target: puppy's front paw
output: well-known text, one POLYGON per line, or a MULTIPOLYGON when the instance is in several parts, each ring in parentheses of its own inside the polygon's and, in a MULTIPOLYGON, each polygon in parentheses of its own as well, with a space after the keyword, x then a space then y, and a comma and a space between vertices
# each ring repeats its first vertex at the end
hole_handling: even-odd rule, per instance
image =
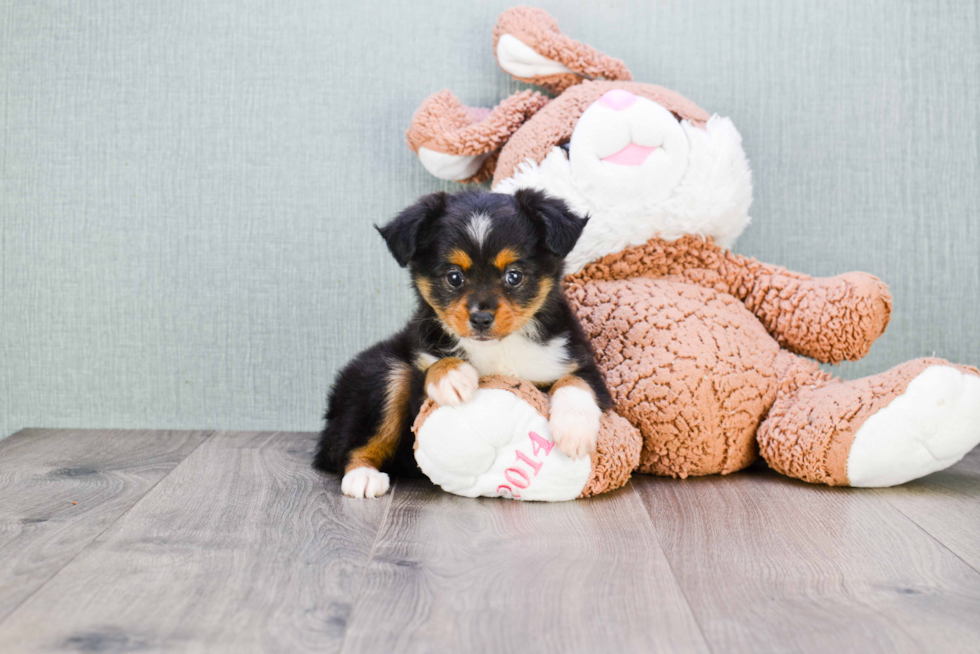
POLYGON ((456 406, 470 401, 476 393, 479 383, 479 374, 473 366, 459 359, 443 359, 432 366, 427 373, 427 382, 426 391, 429 397, 441 406, 456 406))
POLYGON ((565 455, 573 459, 582 458, 595 452, 600 423, 601 412, 590 392, 573 386, 566 386, 559 389, 552 394, 549 426, 554 442, 565 455))
POLYGON ((367 467, 358 467, 347 472, 342 479, 341 488, 344 495, 355 498, 375 498, 383 495, 390 489, 389 476, 375 469, 367 467))

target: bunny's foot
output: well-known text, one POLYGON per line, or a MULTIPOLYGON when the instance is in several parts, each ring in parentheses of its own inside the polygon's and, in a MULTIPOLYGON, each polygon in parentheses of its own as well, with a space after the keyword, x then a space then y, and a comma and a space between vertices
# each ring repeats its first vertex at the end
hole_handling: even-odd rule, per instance
POLYGON ((550 428, 548 397, 530 383, 502 377, 483 378, 471 402, 454 406, 440 406, 430 401, 426 403, 415 422, 416 441, 415 458, 422 472, 448 492, 470 497, 485 496, 527 500, 558 501, 586 497, 625 485, 639 461, 641 438, 638 431, 623 418, 610 411, 597 417, 598 441, 576 458, 564 455, 550 428))
POLYGON ((809 482, 867 487, 884 487, 898 485, 946 468, 954 464, 980 442, 980 375, 975 368, 954 365, 940 359, 917 359, 880 374, 847 382, 815 378, 815 384, 805 384, 779 397, 759 431, 760 450, 770 466, 783 473, 809 482))

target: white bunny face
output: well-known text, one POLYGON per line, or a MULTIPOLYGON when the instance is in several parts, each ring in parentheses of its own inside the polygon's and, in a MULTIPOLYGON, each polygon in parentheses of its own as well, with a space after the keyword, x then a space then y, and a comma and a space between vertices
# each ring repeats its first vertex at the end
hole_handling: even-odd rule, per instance
POLYGON ((580 193, 592 204, 611 208, 622 205, 635 205, 639 199, 645 205, 661 202, 671 195, 683 177, 688 165, 690 144, 677 118, 661 105, 623 90, 616 89, 607 92, 584 112, 577 123, 569 144, 569 157, 572 176, 580 193))
POLYGON ((535 188, 562 199, 576 212, 591 217, 575 247, 566 259, 566 273, 573 273, 604 256, 658 238, 670 241, 689 234, 712 238, 723 247, 729 247, 750 222, 748 212, 752 199, 751 173, 741 143, 741 137, 729 118, 712 116, 702 128, 683 119, 679 124, 671 112, 654 102, 638 97, 627 111, 636 107, 635 113, 618 112, 626 119, 608 120, 609 114, 597 102, 587 108, 573 130, 568 153, 560 147, 553 147, 540 164, 529 158, 517 166, 515 173, 494 186, 495 192, 512 193, 521 188, 535 188))

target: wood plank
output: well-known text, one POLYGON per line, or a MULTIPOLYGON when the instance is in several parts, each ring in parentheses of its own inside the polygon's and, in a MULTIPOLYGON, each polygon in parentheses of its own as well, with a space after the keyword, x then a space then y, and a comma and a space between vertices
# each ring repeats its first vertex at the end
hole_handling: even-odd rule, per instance
POLYGON ((489 499, 468 499, 446 494, 424 481, 399 481, 345 638, 343 652, 676 652, 707 652, 701 633, 670 571, 638 497, 630 487, 592 499, 556 504, 526 503, 489 499))
POLYGON ((763 467, 728 476, 681 480, 642 477, 633 481, 645 504, 675 574, 713 651, 731 652, 786 651, 951 652, 971 650, 980 640, 980 575, 912 523, 870 489, 833 488, 809 485, 777 475, 763 467))
POLYGON ((980 572, 980 448, 976 448, 959 463, 948 469, 895 488, 879 489, 875 491, 897 509, 976 570, 980 572))
POLYGON ((99 539, 0 624, 0 651, 108 651, 141 649, 188 652, 245 651, 337 651, 354 596, 389 500, 359 501, 342 497, 337 477, 318 474, 310 466, 315 433, 216 433, 99 539))
POLYGON ((189 454, 205 440, 207 432, 26 429, 0 442, 0 622, 141 498, 189 454))

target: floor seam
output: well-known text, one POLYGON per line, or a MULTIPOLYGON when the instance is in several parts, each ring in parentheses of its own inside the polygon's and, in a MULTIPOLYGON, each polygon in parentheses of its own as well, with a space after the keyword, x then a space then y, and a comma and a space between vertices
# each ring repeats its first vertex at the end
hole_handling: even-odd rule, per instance
POLYGON ((899 507, 892 502, 876 488, 870 489, 880 498, 912 524, 919 530, 959 560, 976 573, 980 574, 980 570, 963 558, 921 525, 912 517, 907 514, 899 507))
POLYGON ((205 443, 210 440, 217 431, 211 431, 171 469, 171 470, 152 485, 129 507, 113 520, 102 530, 92 538, 90 542, 72 557, 56 570, 33 591, 9 611, 6 616, 0 618, 0 628, 2 628, 5 621, 15 614, 20 608, 48 584, 54 578, 97 543, 100 538, 151 493, 160 483, 166 479, 205 443))
POLYGON ((659 536, 640 493, 636 488, 631 477, 628 483, 635 497, 640 504, 642 509, 642 513, 646 520, 666 562, 672 578, 690 612, 692 618, 697 626, 699 632, 708 651, 713 653, 714 651, 694 610, 683 586, 680 582, 668 556, 667 556, 664 544, 660 541, 659 536))
POLYGON ((396 478, 392 483, 388 499, 388 502, 381 520, 373 543, 351 605, 351 609, 344 627, 344 631, 338 651, 337 649, 338 654, 342 654, 354 613, 359 602, 369 569, 375 555, 376 549, 387 521, 393 502, 394 496, 398 486, 398 481, 396 478))

